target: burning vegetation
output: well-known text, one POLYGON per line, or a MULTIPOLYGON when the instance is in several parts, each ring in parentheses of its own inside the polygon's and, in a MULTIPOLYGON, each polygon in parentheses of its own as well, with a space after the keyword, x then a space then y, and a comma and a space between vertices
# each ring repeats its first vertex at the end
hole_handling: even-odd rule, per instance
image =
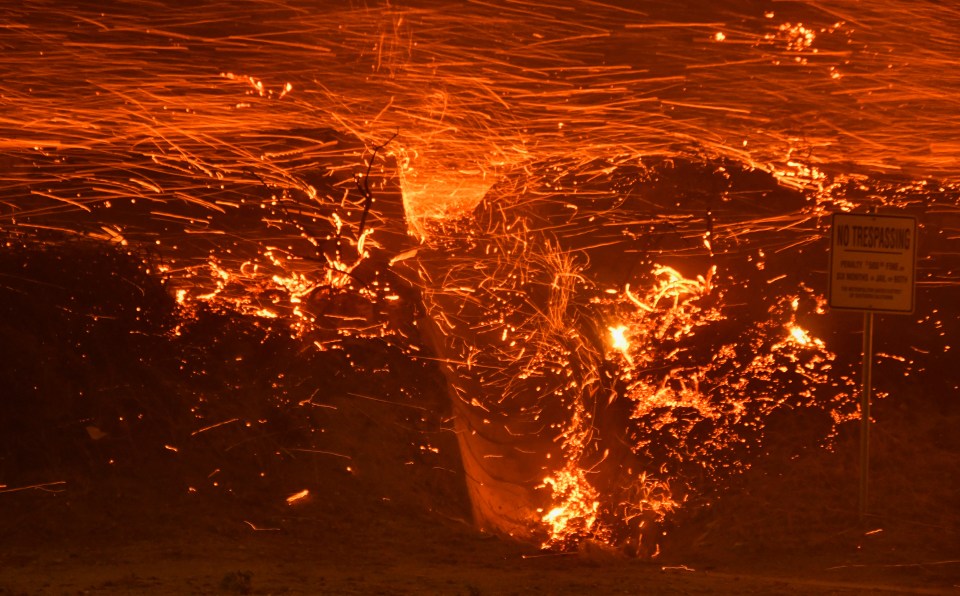
POLYGON ((331 497, 344 478, 452 517, 461 505, 481 529, 561 552, 596 543, 648 558, 661 555, 667 529, 693 545, 703 516, 770 463, 795 460, 774 435, 798 420, 809 448, 829 451, 846 442, 850 421, 859 419, 857 328, 827 309, 825 297, 829 215, 870 209, 914 215, 921 229, 917 311, 890 324, 878 358, 885 369, 879 398, 914 382, 957 396, 953 367, 960 214, 956 153, 947 140, 959 125, 956 94, 934 88, 928 77, 951 55, 939 37, 918 48, 895 36, 877 38, 870 24, 900 33, 904 14, 925 26, 956 14, 921 3, 864 7, 861 15, 807 1, 774 10, 640 11, 617 3, 569 2, 578 18, 563 18, 532 3, 468 4, 453 11, 422 5, 314 9, 297 3, 169 10, 138 2, 113 2, 105 12, 32 0, 2 10, 0 190, 3 399, 0 403, 0 493, 73 490, 85 470, 131 469, 163 459, 171 494, 220 493, 299 506, 331 497))

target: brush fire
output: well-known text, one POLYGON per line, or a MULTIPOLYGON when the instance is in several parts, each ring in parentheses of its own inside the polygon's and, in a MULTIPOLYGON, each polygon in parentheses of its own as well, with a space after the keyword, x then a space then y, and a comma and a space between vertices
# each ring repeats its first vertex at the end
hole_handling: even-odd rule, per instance
MULTIPOLYGON (((14 504, 1 527, 11 533, 38 503, 79 500, 107 480, 134 494, 162 478, 164 499, 221 499, 245 507, 236 527, 276 538, 321 518, 329 535, 352 535, 376 507, 395 507, 386 529, 413 509, 501 539, 532 557, 608 556, 689 562, 699 553, 836 541, 858 553, 863 543, 939 534, 938 566, 954 574, 960 525, 956 510, 959 446, 946 426, 960 419, 954 348, 960 275, 960 112, 958 10, 930 2, 831 3, 808 0, 787 3, 529 2, 204 2, 174 7, 136 0, 97 3, 29 0, 0 8, 0 201, 3 392, 0 414, 0 499, 14 504), (869 213, 912 216, 918 222, 916 310, 879 319, 875 359, 875 473, 866 534, 856 524, 856 432, 861 416, 861 319, 827 305, 831 215, 869 213)), ((249 592, 252 575, 231 571, 219 588, 249 592)))

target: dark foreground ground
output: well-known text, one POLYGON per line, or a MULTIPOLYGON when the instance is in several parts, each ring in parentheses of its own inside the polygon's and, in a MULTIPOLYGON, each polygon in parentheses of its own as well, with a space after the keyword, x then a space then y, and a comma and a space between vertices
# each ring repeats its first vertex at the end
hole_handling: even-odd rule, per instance
MULTIPOLYGON (((227 512, 202 506, 170 508, 166 527, 153 520, 114 520, 120 527, 88 528, 85 533, 57 531, 45 539, 22 539, 6 547, 2 557, 4 594, 132 593, 381 594, 435 593, 440 594, 827 594, 890 593, 949 594, 957 591, 946 564, 891 567, 874 564, 834 568, 838 560, 819 552, 783 560, 751 559, 710 566, 641 562, 574 554, 545 556, 475 534, 468 528, 423 517, 387 504, 366 503, 343 518, 307 506, 294 513, 274 511, 267 530, 255 531, 242 521, 249 517, 268 518, 264 510, 227 512), (350 519, 366 512, 364 520, 350 519)), ((138 501, 137 505, 150 506, 149 501, 138 501)))
POLYGON ((442 378, 430 362, 381 339, 351 339, 326 352, 309 349, 280 328, 201 308, 188 317, 174 306, 168 292, 126 256, 97 248, 43 249, 32 246, 7 251, 3 264, 0 384, 4 390, 0 420, 0 594, 233 594, 840 594, 960 594, 960 412, 956 372, 947 359, 918 378, 887 375, 878 364, 878 385, 891 395, 877 403, 874 428, 871 514, 863 525, 856 520, 857 422, 842 423, 831 451, 799 414, 770 422, 765 452, 707 506, 683 510, 667 524, 660 557, 641 562, 587 543, 576 553, 548 553, 481 534, 468 525, 462 475, 446 409, 442 378), (308 495, 291 503, 287 499, 305 489, 308 495))
POLYGON ((853 537, 833 537, 836 543, 789 552, 666 555, 654 562, 622 559, 600 551, 569 554, 546 554, 478 534, 463 523, 354 493, 347 502, 322 498, 294 507, 268 502, 247 505, 216 499, 163 499, 137 487, 119 496, 122 481, 84 497, 36 495, 20 502, 25 508, 11 521, 11 507, 5 507, 3 551, 0 557, 0 594, 170 594, 191 593, 214 594, 587 594, 955 594, 959 591, 958 562, 938 559, 935 551, 896 548, 880 539, 862 541, 862 549, 852 548, 853 537))

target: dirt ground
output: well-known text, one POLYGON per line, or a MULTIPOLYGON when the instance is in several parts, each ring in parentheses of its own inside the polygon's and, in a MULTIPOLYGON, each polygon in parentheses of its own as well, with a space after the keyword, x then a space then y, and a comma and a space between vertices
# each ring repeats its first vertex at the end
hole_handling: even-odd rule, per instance
POLYGON ((292 507, 282 503, 243 505, 232 499, 183 498, 170 500, 137 488, 123 495, 119 486, 102 486, 95 497, 72 499, 69 491, 16 496, 24 510, 11 517, 10 495, 5 495, 3 549, 0 558, 0 594, 232 594, 629 594, 954 594, 960 592, 960 562, 928 560, 908 552, 898 554, 901 563, 881 563, 890 552, 861 553, 839 549, 767 555, 760 553, 714 561, 692 555, 667 555, 656 561, 627 560, 597 548, 570 554, 543 553, 475 532, 463 522, 355 493, 340 497, 350 504, 314 499, 292 507))
MULTIPOLYGON (((713 509, 689 513, 668 527, 660 557, 641 561, 589 543, 572 553, 545 552, 478 532, 466 522, 468 508, 460 490, 461 477, 441 465, 412 461, 398 474, 386 454, 400 449, 383 424, 389 406, 380 415, 366 407, 381 442, 346 465, 340 457, 318 455, 319 461, 298 459, 267 469, 277 483, 202 485, 203 475, 177 458, 141 460, 137 466, 68 472, 66 483, 0 494, 0 594, 605 594, 960 594, 960 551, 955 519, 944 518, 938 527, 930 515, 898 520, 889 514, 871 516, 862 526, 849 509, 831 513, 830 497, 855 491, 822 474, 817 481, 837 482, 837 486, 811 488, 770 477, 769 469, 749 471, 713 509), (286 499, 300 487, 310 490, 308 496, 289 505, 286 499), (824 495, 804 507, 811 494, 824 495)), ((831 459, 841 471, 845 456, 819 452, 808 459, 831 459)), ((794 469, 781 468, 787 475, 814 464, 795 460, 794 469)), ((357 443, 377 444, 377 436, 367 433, 357 443)), ((343 433, 358 433, 361 425, 340 428, 343 433)), ((881 473, 874 488, 887 492, 881 473)), ((941 478, 942 484, 956 486, 956 479, 941 478)))
POLYGON ((629 560, 598 548, 584 548, 577 554, 544 553, 477 533, 461 520, 411 509, 409 505, 372 497, 357 481, 346 482, 346 490, 332 499, 310 498, 294 506, 278 500, 244 504, 233 498, 207 498, 197 495, 174 498, 120 478, 76 500, 70 490, 4 496, 3 547, 0 562, 0 594, 466 594, 836 594, 955 594, 960 592, 960 562, 935 561, 911 552, 898 553, 899 563, 888 563, 890 547, 867 553, 834 547, 793 553, 753 553, 747 556, 668 554, 655 561, 629 560))

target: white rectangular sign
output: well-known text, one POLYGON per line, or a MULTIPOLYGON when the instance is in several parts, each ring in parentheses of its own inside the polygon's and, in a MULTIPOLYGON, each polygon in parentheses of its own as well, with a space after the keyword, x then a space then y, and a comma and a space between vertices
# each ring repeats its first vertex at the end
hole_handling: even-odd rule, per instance
POLYGON ((832 219, 831 252, 829 279, 829 303, 832 308, 895 313, 911 313, 914 309, 917 224, 914 217, 864 214, 836 213, 832 219))

